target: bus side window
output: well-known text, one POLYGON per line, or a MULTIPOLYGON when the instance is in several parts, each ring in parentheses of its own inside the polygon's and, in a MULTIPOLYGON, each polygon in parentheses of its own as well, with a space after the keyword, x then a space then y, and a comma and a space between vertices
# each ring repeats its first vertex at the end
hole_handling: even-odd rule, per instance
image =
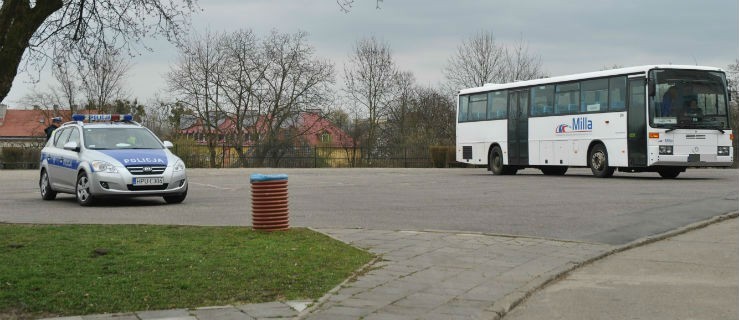
POLYGON ((554 85, 548 85, 542 86, 535 87, 531 89, 531 116, 543 116, 552 115, 554 112, 553 105, 554 107, 554 85))
POLYGON ((468 97, 470 96, 460 96, 459 107, 458 122, 466 122, 467 120, 468 106, 468 97))
POLYGON ((625 111, 626 87, 626 79, 625 75, 620 77, 614 77, 609 79, 609 107, 610 111, 625 111))
POLYGON ((489 107, 488 112, 488 119, 492 120, 495 119, 507 119, 507 104, 508 94, 506 90, 503 91, 491 92, 488 98, 489 107))
POLYGON ((598 79, 594 80, 582 81, 581 103, 580 112, 595 112, 604 111, 607 109, 608 101, 608 79, 598 79))

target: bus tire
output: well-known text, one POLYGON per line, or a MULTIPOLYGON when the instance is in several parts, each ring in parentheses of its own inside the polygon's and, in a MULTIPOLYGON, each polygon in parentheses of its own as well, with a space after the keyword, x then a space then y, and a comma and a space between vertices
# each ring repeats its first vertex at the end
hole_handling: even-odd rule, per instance
POLYGON ((544 175, 552 175, 561 176, 565 174, 567 172, 568 168, 567 166, 549 166, 545 167, 541 167, 540 169, 544 175))
POLYGON ((503 156, 502 151, 499 146, 495 146, 491 151, 489 160, 491 172, 495 175, 510 175, 515 174, 517 170, 509 166, 503 165, 503 156))
POLYGON ((683 170, 680 169, 682 168, 674 167, 671 167, 667 168, 661 168, 657 170, 658 173, 662 178, 667 179, 673 179, 677 177, 683 170))
POLYGON ((609 166, 608 155, 606 148, 603 144, 596 144, 591 150, 589 154, 588 161, 589 166, 594 176, 601 178, 606 178, 612 176, 615 170, 615 168, 609 166))

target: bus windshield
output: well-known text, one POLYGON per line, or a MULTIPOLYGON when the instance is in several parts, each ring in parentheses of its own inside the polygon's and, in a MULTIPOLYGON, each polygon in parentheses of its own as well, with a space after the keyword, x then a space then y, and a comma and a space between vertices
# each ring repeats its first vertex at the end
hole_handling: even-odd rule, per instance
POLYGON ((728 112, 728 104, 726 100, 726 86, 725 76, 722 72, 690 70, 666 69, 655 69, 650 72, 650 81, 653 86, 654 96, 650 97, 649 121, 651 126, 657 128, 682 129, 729 129, 728 112))

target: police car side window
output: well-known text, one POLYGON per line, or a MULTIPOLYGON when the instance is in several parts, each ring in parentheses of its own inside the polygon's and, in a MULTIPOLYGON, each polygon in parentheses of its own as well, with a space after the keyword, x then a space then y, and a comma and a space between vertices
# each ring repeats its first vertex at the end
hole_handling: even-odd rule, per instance
POLYGON ((73 127, 69 129, 71 132, 68 142, 77 142, 78 146, 80 143, 80 135, 78 130, 76 130, 78 129, 73 127))
POLYGON ((65 128, 56 136, 58 136, 57 140, 55 142, 55 147, 59 148, 63 148, 64 145, 68 140, 71 133, 71 129, 74 129, 72 128, 65 128))

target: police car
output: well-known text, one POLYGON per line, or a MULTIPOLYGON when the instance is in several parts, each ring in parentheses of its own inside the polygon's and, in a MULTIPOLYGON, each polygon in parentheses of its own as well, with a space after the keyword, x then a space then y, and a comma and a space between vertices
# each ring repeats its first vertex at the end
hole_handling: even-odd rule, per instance
POLYGON ((97 114, 93 115, 73 115, 72 121, 64 124, 55 130, 41 152, 39 185, 42 199, 53 200, 58 193, 74 193, 79 204, 85 206, 92 204, 99 198, 121 196, 135 197, 140 196, 162 196, 167 203, 182 203, 187 196, 188 182, 184 162, 168 150, 174 145, 168 141, 163 142, 148 129, 133 121, 131 115, 97 114))

